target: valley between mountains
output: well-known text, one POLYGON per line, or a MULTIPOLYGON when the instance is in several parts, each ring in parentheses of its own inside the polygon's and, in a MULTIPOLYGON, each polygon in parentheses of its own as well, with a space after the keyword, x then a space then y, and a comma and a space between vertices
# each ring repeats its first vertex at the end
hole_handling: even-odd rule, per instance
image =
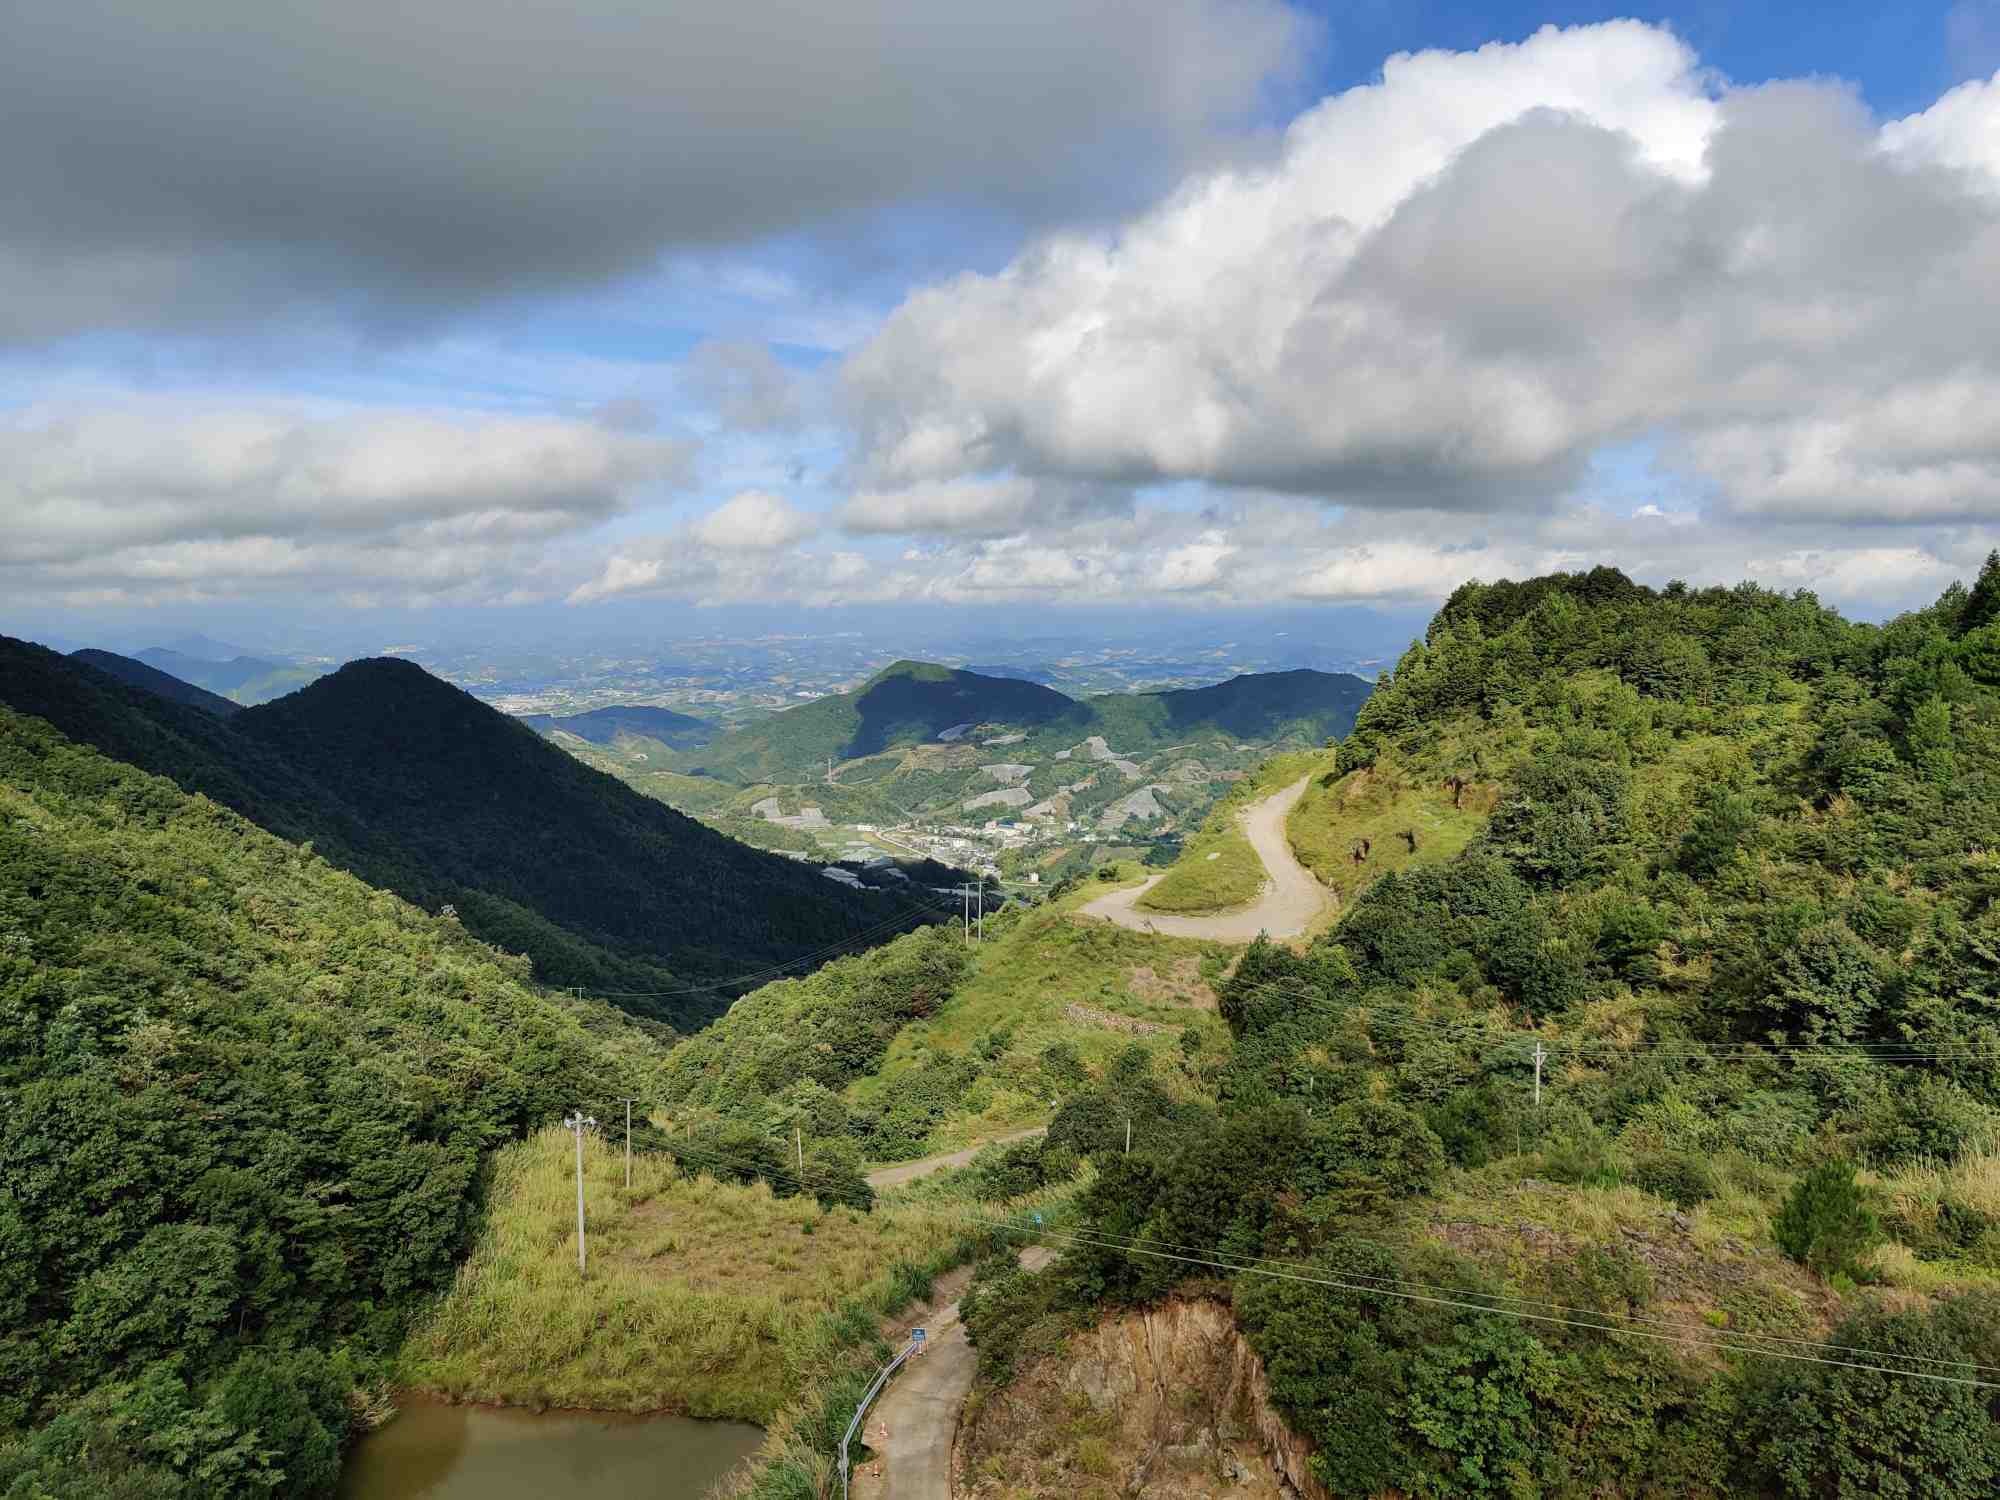
POLYGON ((134 671, 0 641, 0 1495, 18 1500, 333 1494, 350 1448, 411 1399, 751 1420, 765 1438, 720 1493, 783 1500, 840 1494, 833 1454, 862 1393, 916 1321, 954 1310, 948 1351, 863 1426, 864 1492, 935 1496, 1991 1496, 2000 1465, 2000 557, 1976 579, 1886 626, 1854 625, 1803 594, 1641 587, 1610 569, 1462 588, 1376 684, 1262 680, 1078 701, 1028 682, 914 663, 725 734, 632 710, 522 725, 406 662, 356 662, 265 704, 222 706, 134 671), (735 823, 800 834, 802 860, 730 838, 735 823), (966 882, 985 892, 984 932, 957 921, 966 882), (1143 787, 1161 812, 1115 814, 1143 787))

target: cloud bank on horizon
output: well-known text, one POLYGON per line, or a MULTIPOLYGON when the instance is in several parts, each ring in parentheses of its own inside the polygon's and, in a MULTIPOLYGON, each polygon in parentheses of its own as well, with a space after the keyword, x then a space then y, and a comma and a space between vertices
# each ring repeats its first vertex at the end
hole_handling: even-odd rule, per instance
POLYGON ((618 599, 1238 604, 1431 600, 1464 581, 1610 562, 1644 578, 1806 587, 1866 610, 1903 606, 1970 572, 2000 536, 2000 77, 1962 82, 1903 118, 1877 118, 1852 84, 1818 76, 1736 86, 1666 28, 1623 20, 1387 59, 1376 78, 1309 103, 1274 133, 1255 124, 1312 46, 1312 24, 1272 0, 1032 0, 996 18, 980 7, 864 0, 762 37, 764 4, 692 5, 647 22, 616 4, 525 5, 489 26, 452 5, 379 8, 377 31, 280 18, 252 27, 227 0, 178 5, 207 23, 173 32, 114 0, 0 20, 0 168, 23 187, 0 208, 0 593, 79 608, 315 591, 359 603, 618 599), (866 292, 870 246, 924 237, 920 280, 866 292), (951 239, 966 204, 1006 220, 1007 251, 951 239), (102 118, 60 117, 77 88, 105 89, 102 118), (186 73, 145 65, 137 41, 186 57, 186 73), (227 70, 263 81, 238 100, 216 93, 227 70), (266 352, 234 362, 199 353, 250 339, 266 352))

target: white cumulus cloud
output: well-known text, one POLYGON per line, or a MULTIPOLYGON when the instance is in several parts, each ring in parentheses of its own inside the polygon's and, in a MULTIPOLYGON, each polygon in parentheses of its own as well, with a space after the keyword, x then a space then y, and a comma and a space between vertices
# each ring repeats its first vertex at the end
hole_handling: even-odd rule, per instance
POLYGON ((1651 440, 1713 514, 1904 523, 2000 519, 1992 417, 2000 398, 2000 84, 1966 84, 1920 115, 1883 126, 1844 85, 1822 79, 1733 88, 1667 30, 1624 21, 1538 33, 1520 43, 1390 58, 1380 80, 1328 99, 1294 121, 1274 163, 1206 172, 1116 231, 1049 236, 994 275, 967 274, 914 293, 844 368, 872 514, 918 515, 892 498, 941 486, 1185 482, 1273 489, 1366 509, 1503 514, 1578 495, 1597 452, 1651 440))

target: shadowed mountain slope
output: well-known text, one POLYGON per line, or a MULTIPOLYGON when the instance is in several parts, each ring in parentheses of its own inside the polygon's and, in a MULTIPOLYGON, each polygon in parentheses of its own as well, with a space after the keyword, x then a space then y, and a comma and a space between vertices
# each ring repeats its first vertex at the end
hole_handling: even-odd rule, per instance
POLYGON ((831 758, 836 764, 896 747, 934 741, 958 727, 997 726, 1074 736, 1103 735, 1121 751, 1147 751, 1210 734, 1255 741, 1318 744, 1347 732, 1371 685, 1357 677, 1306 670, 1240 676, 1206 688, 1103 695, 1080 701, 1031 681, 903 660, 876 675, 859 689, 802 704, 682 756, 675 769, 743 784, 808 780, 831 758))
POLYGON ((1273 673, 1244 674, 1204 688, 1096 696, 1085 702, 1106 736, 1119 746, 1160 744, 1215 731, 1243 740, 1261 742, 1295 739, 1312 745, 1346 734, 1372 688, 1368 681, 1351 675, 1298 669, 1273 673))
POLYGON ((627 1008, 697 1025, 726 1007, 728 995, 688 987, 855 942, 909 902, 838 887, 805 865, 745 847, 581 764, 517 722, 405 661, 356 662, 288 698, 223 720, 135 689, 41 648, 0 638, 0 702, 48 721, 68 737, 212 797, 286 839, 310 843, 330 861, 434 911, 449 903, 470 931, 531 958, 544 982, 605 990, 678 993, 632 996, 627 1008))
POLYGON ((858 690, 823 697, 720 739, 686 760, 688 770, 741 783, 795 780, 831 759, 838 763, 896 746, 932 740, 957 726, 982 724, 1041 725, 1078 712, 1079 704, 1055 690, 1019 679, 992 677, 933 664, 899 660, 873 677, 858 690))
POLYGON ((72 658, 85 663, 129 685, 181 704, 227 718, 240 710, 241 705, 139 660, 92 648, 86 648, 70 653, 72 658))

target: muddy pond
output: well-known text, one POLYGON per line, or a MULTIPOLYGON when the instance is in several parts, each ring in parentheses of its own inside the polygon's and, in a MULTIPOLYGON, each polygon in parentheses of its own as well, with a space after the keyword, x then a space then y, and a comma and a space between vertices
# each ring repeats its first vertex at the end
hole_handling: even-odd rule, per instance
POLYGON ((361 1440, 350 1453, 338 1493, 340 1500, 543 1500, 574 1495, 596 1500, 699 1500, 712 1484, 757 1448, 762 1430, 746 1424, 585 1412, 543 1412, 452 1405, 409 1399, 391 1422, 361 1440))

